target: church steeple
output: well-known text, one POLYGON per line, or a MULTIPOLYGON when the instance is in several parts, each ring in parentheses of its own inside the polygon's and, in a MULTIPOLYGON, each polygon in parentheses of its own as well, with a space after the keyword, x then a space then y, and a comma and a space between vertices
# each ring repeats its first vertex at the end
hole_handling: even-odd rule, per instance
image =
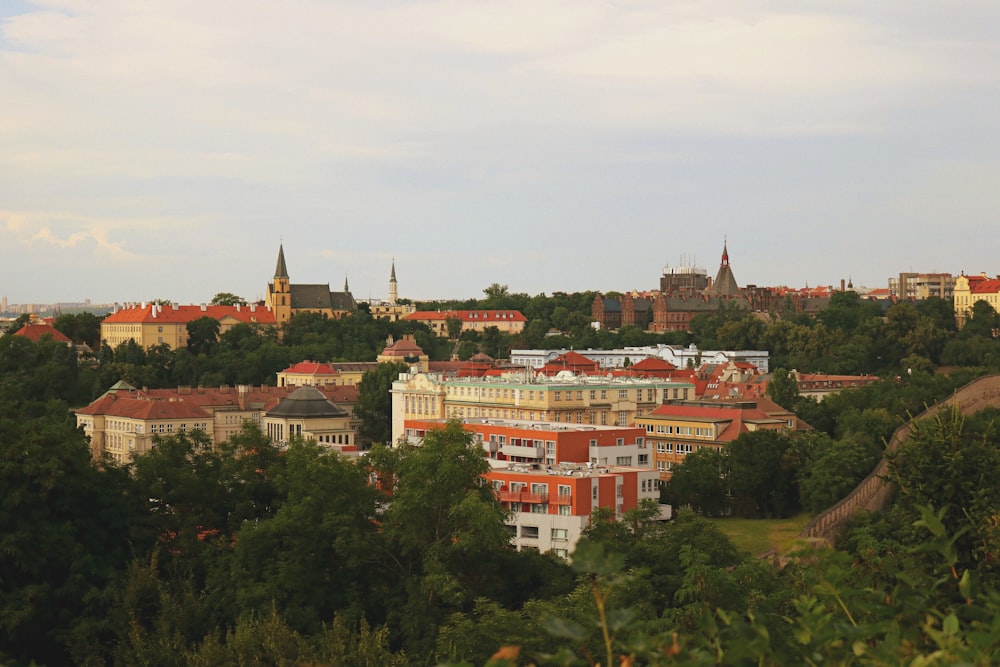
POLYGON ((727 244, 724 239, 724 246, 719 270, 715 279, 712 285, 708 290, 709 294, 719 297, 735 297, 740 295, 740 289, 731 270, 727 244))
POLYGON ((389 304, 392 306, 396 305, 398 298, 398 285, 395 270, 394 259, 393 257, 391 272, 389 282, 389 304))
POLYGON ((267 303, 274 313, 276 321, 279 325, 290 320, 292 299, 291 288, 282 244, 280 244, 273 282, 268 285, 267 303))
POLYGON ((350 293, 350 291, 348 283, 348 278, 345 273, 344 292, 346 293, 350 293))
POLYGON ((280 278, 289 279, 283 249, 283 243, 279 245, 279 252, 274 277, 276 279, 280 278))

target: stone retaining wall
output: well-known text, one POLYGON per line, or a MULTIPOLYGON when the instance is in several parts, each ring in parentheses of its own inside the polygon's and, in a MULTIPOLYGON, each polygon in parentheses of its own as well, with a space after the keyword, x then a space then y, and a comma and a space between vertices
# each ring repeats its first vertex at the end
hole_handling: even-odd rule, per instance
MULTIPOLYGON (((876 512, 884 508, 890 497, 891 485, 887 480, 888 462, 884 457, 869 475, 849 494, 836 504, 820 513, 799 533, 802 538, 822 539, 831 542, 849 518, 861 510, 876 512)), ((912 420, 896 429, 886 447, 886 452, 894 452, 911 433, 914 422, 934 415, 943 408, 957 406, 963 414, 971 414, 987 406, 1000 407, 1000 374, 977 379, 959 389, 950 397, 929 408, 912 420)))

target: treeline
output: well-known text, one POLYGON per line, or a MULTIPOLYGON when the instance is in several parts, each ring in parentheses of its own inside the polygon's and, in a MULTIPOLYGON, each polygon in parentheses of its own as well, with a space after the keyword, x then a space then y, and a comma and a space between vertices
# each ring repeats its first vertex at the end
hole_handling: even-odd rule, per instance
POLYGON ((382 665, 487 664, 497 651, 511 659, 491 664, 644 664, 657 665, 749 664, 993 664, 1000 655, 997 515, 1000 511, 1000 489, 993 478, 1000 462, 994 409, 967 419, 946 412, 919 428, 890 469, 898 497, 889 512, 860 520, 844 534, 840 551, 808 551, 777 564, 738 551, 713 523, 687 511, 662 524, 655 506, 645 504, 618 520, 600 510, 568 565, 553 556, 510 548, 502 507, 481 476, 487 465, 481 450, 457 423, 427 436, 422 447, 372 451, 360 465, 300 441, 278 452, 253 425, 215 449, 194 432, 163 438, 152 451, 124 467, 91 464, 82 435, 64 418, 43 411, 20 417, 10 411, 33 408, 2 401, 0 425, 0 664, 107 665, 382 665))
MULTIPOLYGON (((590 327, 593 292, 545 295, 510 294, 502 284, 488 287, 482 300, 416 304, 426 309, 518 309, 529 321, 521 334, 508 334, 491 327, 484 332, 465 331, 455 341, 434 336, 425 325, 373 319, 365 308, 344 319, 326 319, 311 313, 293 317, 280 340, 275 331, 240 324, 222 335, 208 317, 189 324, 190 342, 186 349, 171 351, 162 346, 144 350, 129 344, 115 350, 102 348, 97 356, 98 368, 83 381, 92 384, 90 398, 123 377, 134 384, 155 387, 179 385, 259 384, 272 382, 274 374, 296 361, 373 361, 389 339, 411 334, 432 360, 447 360, 454 354, 464 360, 481 351, 494 358, 506 358, 514 348, 604 349, 659 344, 696 345, 701 349, 760 349, 769 351, 771 367, 809 373, 866 374, 893 377, 957 366, 1000 370, 1000 340, 992 335, 1000 329, 1000 317, 985 301, 976 304, 966 326, 956 331, 952 302, 937 298, 894 304, 887 309, 852 292, 835 292, 828 307, 813 318, 795 312, 790 303, 772 313, 750 313, 724 301, 716 311, 694 317, 689 332, 652 333, 628 325, 615 332, 590 327)), ((76 341, 94 338, 95 317, 85 314, 60 317, 55 325, 76 341)))
MULTIPOLYGON (((662 490, 663 500, 677 506, 689 506, 707 516, 731 515, 760 518, 789 517, 801 511, 817 513, 835 504, 867 476, 882 457, 885 445, 895 430, 933 404, 944 399, 983 373, 979 368, 958 368, 946 375, 920 372, 884 379, 862 387, 830 394, 821 402, 797 395, 794 386, 783 402, 815 429, 810 431, 766 430, 746 433, 720 449, 703 448, 685 456, 683 463, 673 469, 671 478, 662 490)), ((775 389, 788 374, 782 369, 776 369, 769 390, 775 389)))

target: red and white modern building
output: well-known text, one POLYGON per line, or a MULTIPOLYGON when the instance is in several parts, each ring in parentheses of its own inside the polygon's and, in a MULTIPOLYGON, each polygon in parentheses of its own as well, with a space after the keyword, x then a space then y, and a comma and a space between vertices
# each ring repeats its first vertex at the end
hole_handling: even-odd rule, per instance
MULTIPOLYGON (((634 508, 644 499, 659 501, 659 476, 653 465, 643 429, 637 428, 495 419, 465 419, 460 422, 483 447, 492 468, 487 475, 505 508, 510 512, 507 522, 514 545, 519 549, 536 549, 567 557, 590 522, 594 510, 601 507, 612 509, 617 517, 634 508)), ((446 420, 406 420, 405 439, 419 445, 427 431, 443 427, 446 420)))

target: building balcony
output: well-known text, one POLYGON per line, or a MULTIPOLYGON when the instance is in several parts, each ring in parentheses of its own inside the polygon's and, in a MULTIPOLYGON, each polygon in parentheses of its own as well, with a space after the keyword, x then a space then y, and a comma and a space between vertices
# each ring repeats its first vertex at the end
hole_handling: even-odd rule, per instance
POLYGON ((519 446, 504 444, 500 446, 500 453, 510 457, 541 460, 544 455, 544 450, 542 446, 519 446))
MULTIPOLYGON (((497 492, 500 501, 505 502, 531 504, 538 504, 547 503, 551 500, 548 493, 532 493, 524 490, 512 491, 503 489, 497 492)), ((568 504, 568 499, 567 502, 562 504, 568 504)))
POLYGON ((557 505, 570 505, 572 502, 572 494, 559 494, 557 495, 549 497, 549 503, 557 505))

